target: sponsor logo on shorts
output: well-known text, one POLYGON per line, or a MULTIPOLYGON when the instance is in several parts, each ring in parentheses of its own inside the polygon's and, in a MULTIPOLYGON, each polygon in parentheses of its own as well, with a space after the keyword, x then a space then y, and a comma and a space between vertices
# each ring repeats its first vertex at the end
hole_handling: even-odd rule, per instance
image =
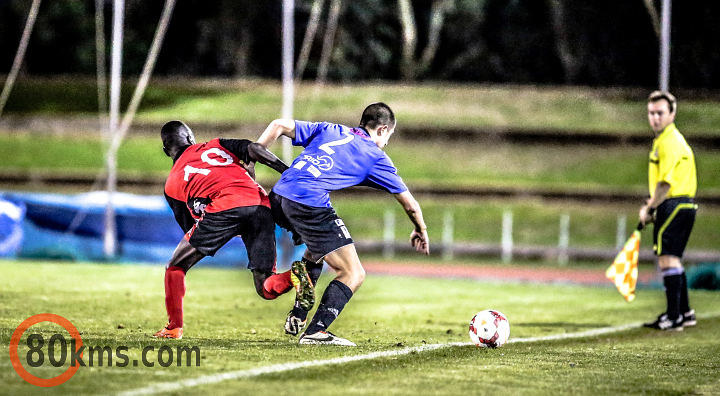
POLYGON ((341 234, 338 234, 339 237, 348 239, 352 238, 347 228, 344 224, 343 220, 339 219, 335 219, 335 224, 340 228, 341 234))

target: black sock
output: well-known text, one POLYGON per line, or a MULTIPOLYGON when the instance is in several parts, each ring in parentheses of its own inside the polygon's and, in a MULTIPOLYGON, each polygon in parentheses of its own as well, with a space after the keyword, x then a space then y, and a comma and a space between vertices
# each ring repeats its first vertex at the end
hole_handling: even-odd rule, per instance
POLYGON ((310 278, 314 286, 316 285, 318 280, 321 275, 324 261, 320 260, 318 263, 310 261, 303 257, 302 261, 305 265, 310 278))
POLYGON ((354 294, 348 286, 337 280, 333 280, 328 286, 324 293, 320 304, 306 331, 306 334, 313 334, 319 331, 327 329, 338 316, 352 296, 354 294))
MULTIPOLYGON (((322 272, 324 261, 322 260, 318 263, 310 261, 303 257, 301 261, 305 264, 310 280, 312 281, 313 287, 317 287, 317 282, 322 272)), ((301 308, 297 302, 296 302, 292 310, 292 315, 302 320, 306 319, 309 312, 301 308)))
POLYGON ((682 276, 678 273, 677 268, 670 268, 672 269, 663 271, 663 277, 667 302, 667 309, 666 313, 669 319, 674 320, 678 318, 681 313, 680 310, 680 306, 682 283, 682 276))
POLYGON ((680 297, 680 313, 686 313, 690 311, 689 303, 688 290, 687 277, 684 271, 681 276, 682 280, 681 292, 680 297))

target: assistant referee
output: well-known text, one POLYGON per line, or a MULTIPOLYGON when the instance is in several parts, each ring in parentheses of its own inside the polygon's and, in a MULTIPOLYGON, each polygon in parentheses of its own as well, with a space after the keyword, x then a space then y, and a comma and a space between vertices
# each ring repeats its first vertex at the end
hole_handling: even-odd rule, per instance
POLYGON ((689 307, 687 280, 681 259, 694 224, 697 208, 694 201, 697 185, 695 158, 692 150, 674 124, 678 101, 669 92, 655 91, 648 98, 648 119, 655 136, 649 158, 649 187, 650 197, 639 212, 639 218, 642 225, 653 222, 653 240, 655 253, 658 257, 658 264, 662 272, 667 301, 667 310, 654 321, 644 326, 662 330, 681 330, 685 327, 695 325, 697 321, 694 310, 689 307))

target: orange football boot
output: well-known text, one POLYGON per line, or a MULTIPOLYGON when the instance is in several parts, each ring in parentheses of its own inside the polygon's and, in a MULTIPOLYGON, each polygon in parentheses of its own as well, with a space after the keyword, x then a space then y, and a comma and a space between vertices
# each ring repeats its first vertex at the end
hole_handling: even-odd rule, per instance
POLYGON ((164 328, 154 334, 153 337, 162 338, 182 339, 183 333, 183 329, 181 328, 169 329, 168 330, 169 322, 164 328))

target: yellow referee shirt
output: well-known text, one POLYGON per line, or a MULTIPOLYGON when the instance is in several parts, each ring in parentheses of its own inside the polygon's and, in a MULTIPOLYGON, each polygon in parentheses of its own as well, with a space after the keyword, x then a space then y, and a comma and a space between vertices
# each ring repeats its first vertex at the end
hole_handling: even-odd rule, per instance
POLYGON ((685 196, 693 198, 696 193, 697 185, 696 168, 694 154, 684 138, 673 123, 666 127, 660 135, 654 139, 652 150, 649 156, 649 184, 650 196, 653 196, 658 182, 664 181, 671 185, 667 198, 685 196))

